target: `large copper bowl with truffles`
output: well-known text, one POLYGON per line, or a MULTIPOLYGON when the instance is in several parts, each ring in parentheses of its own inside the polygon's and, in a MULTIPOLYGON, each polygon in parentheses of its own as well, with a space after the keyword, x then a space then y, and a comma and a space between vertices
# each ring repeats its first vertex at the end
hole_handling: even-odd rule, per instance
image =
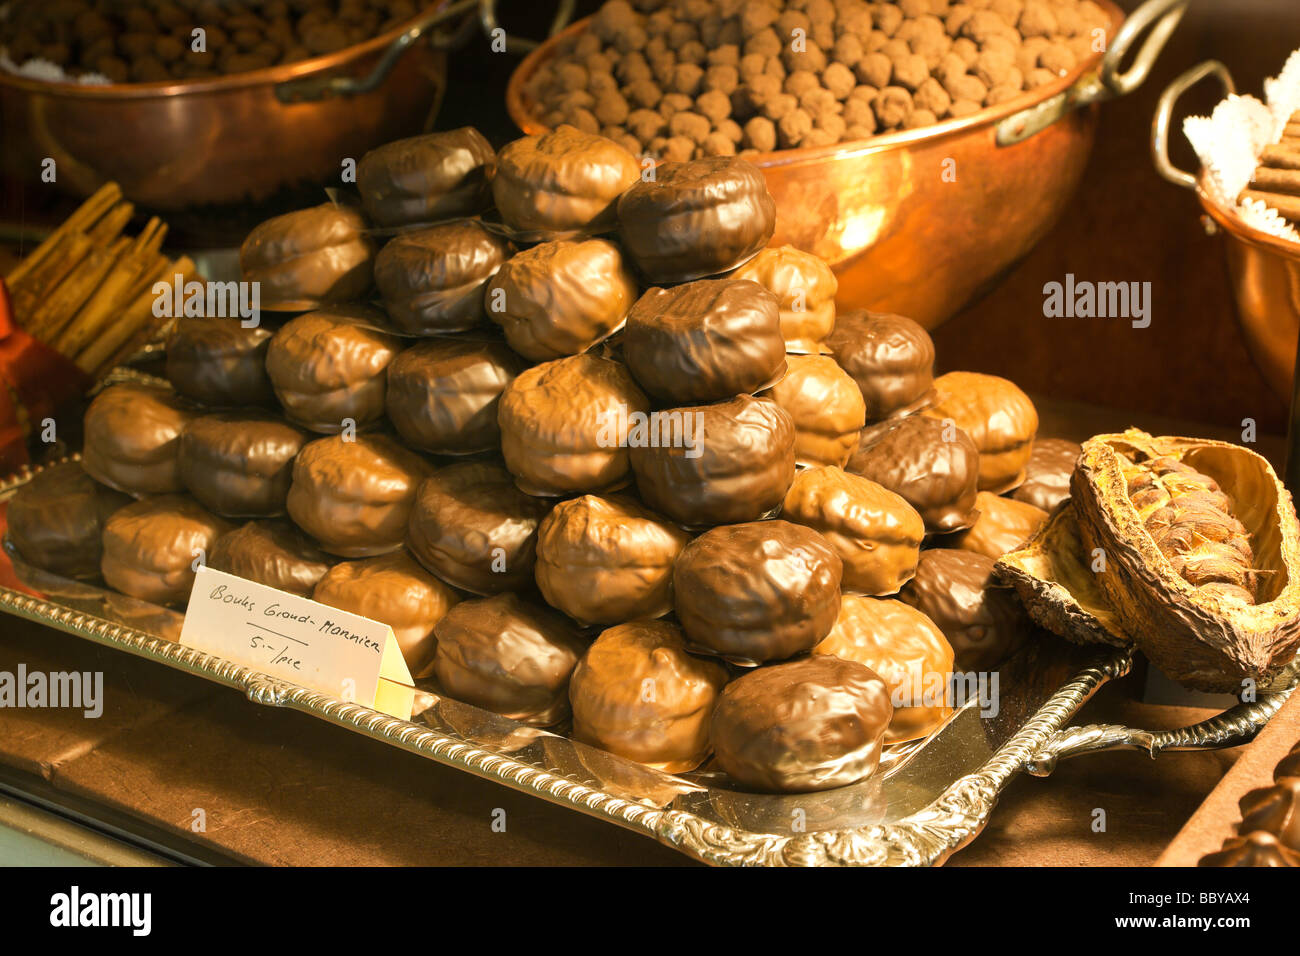
POLYGON ((294 62, 209 77, 95 85, 34 79, 0 70, 0 125, 5 129, 5 171, 21 179, 36 179, 48 158, 56 162, 58 187, 86 196, 106 182, 116 181, 130 200, 157 209, 264 200, 281 188, 337 178, 343 158, 357 158, 377 144, 420 131, 436 112, 446 85, 446 55, 427 42, 408 43, 405 35, 449 3, 440 0, 420 14, 362 42, 294 62), (346 95, 330 95, 329 85, 350 80, 362 86, 346 95), (380 65, 390 67, 381 80, 375 72, 380 65))
MULTIPOLYGON (((773 245, 792 244, 829 262, 838 275, 840 306, 907 315, 932 330, 990 287, 1046 233, 1073 194, 1088 158, 1094 136, 1098 102, 1132 91, 1144 80, 1159 51, 1186 9, 1186 0, 1151 0, 1127 19, 1111 0, 1096 0, 1104 19, 1106 52, 1088 53, 1038 86, 991 105, 915 128, 896 128, 881 135, 830 144, 759 152, 749 158, 762 169, 778 209, 778 228, 773 245), (1143 44, 1127 73, 1118 68, 1141 38, 1143 44)), ((595 18, 587 18, 542 45, 519 65, 507 89, 507 108, 517 125, 530 135, 547 129, 539 104, 528 92, 535 74, 556 57, 559 44, 590 29, 595 18)))

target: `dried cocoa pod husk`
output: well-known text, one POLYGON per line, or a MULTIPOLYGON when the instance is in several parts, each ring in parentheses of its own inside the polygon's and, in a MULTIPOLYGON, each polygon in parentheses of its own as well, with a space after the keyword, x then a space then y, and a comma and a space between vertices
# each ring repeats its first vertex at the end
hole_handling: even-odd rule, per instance
POLYGON ((1300 527, 1291 498, 1266 460, 1246 448, 1223 442, 1177 437, 1157 437, 1132 429, 1122 434, 1099 435, 1085 443, 1070 485, 1084 551, 1103 550, 1106 566, 1096 577, 1123 630, 1162 672, 1190 688, 1217 692, 1241 692, 1245 681, 1265 684, 1294 656, 1300 641, 1300 527), (1153 487, 1144 486, 1132 463, 1150 470, 1153 461, 1163 470, 1180 464, 1191 472, 1172 472, 1153 487), (1165 497, 1152 505, 1147 494, 1165 497))
POLYGON ((1046 523, 1019 548, 998 558, 994 571, 999 581, 1013 586, 1030 616, 1038 625, 1074 643, 1128 646, 1134 642, 1123 629, 1100 584, 1097 573, 1092 570, 1092 556, 1084 549, 1073 504, 1068 498, 1054 510, 1046 523))

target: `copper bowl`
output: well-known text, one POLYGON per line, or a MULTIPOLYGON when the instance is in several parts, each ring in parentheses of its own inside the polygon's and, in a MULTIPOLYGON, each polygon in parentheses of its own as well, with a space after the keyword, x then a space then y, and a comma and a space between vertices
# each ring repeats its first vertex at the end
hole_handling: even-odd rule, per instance
MULTIPOLYGON (((774 151, 750 157, 763 171, 778 208, 775 244, 792 244, 829 262, 839 277, 839 306, 902 313, 933 329, 991 286, 1047 232, 1078 184, 1094 138, 1097 101, 1131 91, 1143 82, 1158 52, 1184 12, 1188 0, 1149 0, 1125 22, 1122 11, 1109 0, 1098 0, 1108 17, 1109 50, 1090 58, 1065 77, 996 106, 932 126, 823 147, 774 151), (1148 35, 1129 72, 1119 73, 1119 65, 1135 39, 1148 35)), ((543 63, 554 57, 559 40, 586 30, 591 18, 581 20, 528 56, 513 73, 507 91, 507 108, 515 123, 528 135, 546 131, 526 91, 529 80, 543 63)))
POLYGON ((35 182, 48 158, 56 161, 57 187, 85 197, 107 181, 118 181, 128 199, 153 209, 169 210, 214 203, 256 202, 294 184, 337 181, 342 162, 386 141, 420 132, 431 119, 446 87, 446 55, 429 44, 404 41, 407 32, 430 19, 429 11, 367 42, 330 54, 285 65, 206 80, 93 86, 38 81, 0 71, 0 124, 7 140, 2 159, 6 174, 35 182), (292 104, 283 100, 286 83, 308 84, 334 77, 366 77, 397 48, 407 47, 375 89, 292 104))
POLYGON ((1225 251, 1240 325, 1250 354, 1270 388, 1287 403, 1293 400, 1293 382, 1300 331, 1300 244, 1263 232, 1246 223, 1233 211, 1216 204, 1205 187, 1204 174, 1194 175, 1174 167, 1168 155, 1169 128, 1177 101, 1186 90, 1208 76, 1217 76, 1228 94, 1236 91, 1227 67, 1217 61, 1206 61, 1180 75, 1162 92, 1152 130, 1152 151, 1158 173, 1171 182, 1195 192, 1207 218, 1203 219, 1208 233, 1222 232, 1226 236, 1225 251))

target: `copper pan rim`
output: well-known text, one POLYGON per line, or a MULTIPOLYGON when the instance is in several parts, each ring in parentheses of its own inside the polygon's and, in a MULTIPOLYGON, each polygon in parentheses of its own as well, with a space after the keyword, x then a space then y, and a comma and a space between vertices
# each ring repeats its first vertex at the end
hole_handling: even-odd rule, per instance
POLYGON ((363 42, 334 52, 291 63, 199 81, 164 81, 152 83, 90 84, 37 80, 0 69, 0 85, 24 92, 54 97, 108 101, 151 99, 231 91, 277 84, 319 73, 325 73, 359 62, 391 45, 430 9, 443 6, 451 0, 437 0, 424 6, 414 15, 388 31, 363 42))
POLYGON ((1235 239, 1264 249, 1300 263, 1300 244, 1264 232, 1244 222, 1235 211, 1223 208, 1211 198, 1204 186, 1204 171, 1198 178, 1196 195, 1207 214, 1226 232, 1235 239))
MULTIPOLYGON (((920 141, 930 143, 994 125, 1018 113, 1066 92, 1091 71, 1096 70, 1105 56, 1103 52, 1093 54, 1068 73, 1047 84, 991 107, 987 107, 966 116, 927 126, 822 146, 769 151, 745 156, 754 165, 770 168, 814 163, 894 149, 904 149, 920 141)), ((530 53, 515 69, 510 78, 506 92, 506 109, 515 125, 526 135, 535 135, 548 131, 528 109, 524 90, 528 81, 543 64, 554 57, 557 45, 563 40, 585 31, 595 17, 588 17, 575 22, 530 53)), ((1094 0, 1108 15, 1107 36, 1111 39, 1124 19, 1124 12, 1111 0, 1094 0)))

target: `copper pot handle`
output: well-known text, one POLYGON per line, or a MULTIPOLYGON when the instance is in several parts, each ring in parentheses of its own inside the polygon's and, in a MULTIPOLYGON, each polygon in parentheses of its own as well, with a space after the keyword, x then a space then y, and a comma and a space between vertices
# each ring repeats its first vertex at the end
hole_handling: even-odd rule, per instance
POLYGON ((995 133, 998 146, 1009 146, 1026 140, 1076 109, 1128 94, 1137 88, 1146 80, 1158 56, 1185 13, 1189 0, 1148 0, 1125 20, 1107 49, 1097 73, 1085 75, 1069 88, 1042 102, 1012 115, 999 123, 995 133), (1132 48, 1141 38, 1142 42, 1129 69, 1121 71, 1121 66, 1132 48))
MULTIPOLYGON (((477 23, 487 37, 503 39, 505 52, 525 53, 539 45, 536 41, 508 35, 498 24, 496 16, 497 0, 457 0, 448 4, 439 4, 411 23, 410 27, 392 42, 367 75, 361 77, 343 76, 312 77, 278 83, 274 89, 277 99, 285 103, 315 101, 331 96, 351 96, 368 93, 378 89, 401 57, 426 34, 431 34, 430 42, 435 48, 448 49, 459 47, 469 40, 477 23), (446 32, 433 32, 435 27, 463 17, 458 25, 446 32)), ((574 12, 575 0, 560 0, 550 28, 550 35, 554 35, 567 26, 574 12)))
POLYGON ((1206 77, 1212 74, 1218 78, 1228 94, 1235 93, 1235 85, 1227 67, 1219 61, 1209 60, 1189 69, 1177 77, 1161 94, 1152 123, 1151 140, 1151 152, 1157 172, 1166 180, 1176 185, 1192 190, 1196 188, 1196 176, 1175 166, 1169 157, 1169 134, 1174 110, 1177 102, 1186 91, 1206 77))

